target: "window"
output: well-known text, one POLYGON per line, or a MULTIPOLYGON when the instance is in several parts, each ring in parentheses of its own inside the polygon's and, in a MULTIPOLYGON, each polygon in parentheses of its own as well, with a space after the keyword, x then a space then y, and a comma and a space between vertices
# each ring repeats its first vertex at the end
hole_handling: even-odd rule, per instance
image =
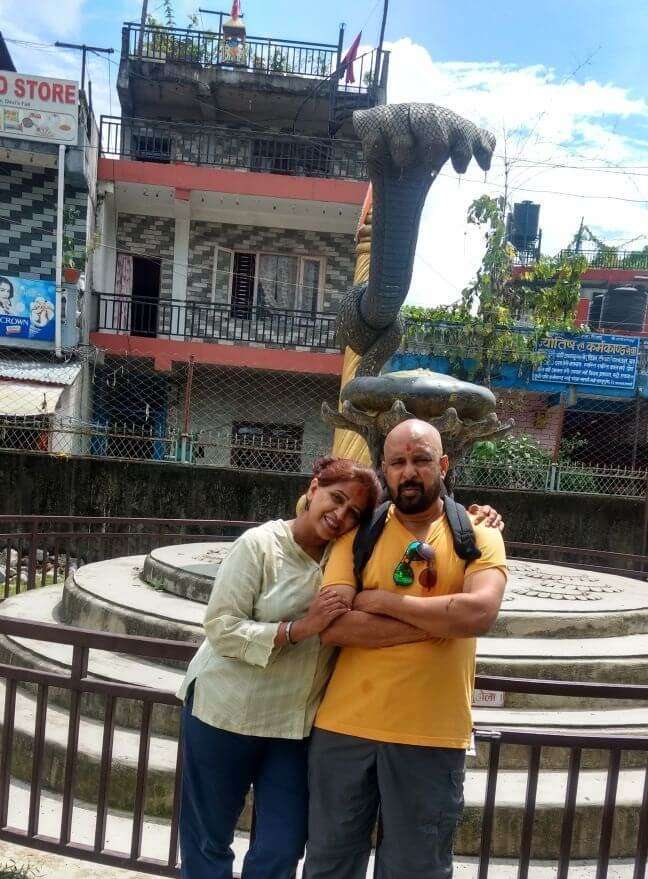
POLYGON ((172 140, 167 134, 161 134, 153 129, 147 129, 143 132, 134 132, 132 136, 133 142, 133 154, 136 159, 140 161, 148 161, 160 163, 169 163, 171 159, 172 140))
POLYGON ((215 303, 230 304, 232 317, 250 319, 255 305, 261 310, 297 310, 313 315, 321 309, 321 296, 324 273, 323 258, 288 254, 256 253, 236 252, 217 246, 215 251, 212 287, 212 299, 215 303))
POLYGON ((330 145, 322 142, 303 142, 295 140, 282 140, 275 137, 270 138, 254 138, 252 145, 251 169, 257 171, 290 175, 311 176, 328 176, 331 171, 332 154, 330 145))
POLYGON ((232 426, 232 443, 230 461, 232 466, 242 469, 269 470, 284 472, 301 472, 301 452, 303 440, 303 426, 286 424, 270 424, 243 422, 234 422, 232 426))

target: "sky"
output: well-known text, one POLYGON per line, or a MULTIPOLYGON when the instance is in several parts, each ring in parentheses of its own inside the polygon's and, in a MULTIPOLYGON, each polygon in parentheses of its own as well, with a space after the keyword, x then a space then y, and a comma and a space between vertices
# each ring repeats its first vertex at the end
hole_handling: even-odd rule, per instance
MULTIPOLYGON (((643 0, 568 0, 547 0, 527 6, 507 0, 463 0, 462 4, 436 0, 390 0, 385 39, 391 54, 388 102, 417 101, 440 103, 493 132, 498 139, 493 169, 485 176, 473 162, 462 178, 448 165, 431 188, 423 213, 409 302, 426 306, 456 301, 479 265, 484 247, 483 237, 465 222, 469 204, 481 194, 502 195, 505 181, 510 202, 529 199, 539 203, 544 252, 553 253, 569 245, 582 220, 605 242, 638 250, 648 245, 648 84, 646 50, 648 43, 648 4, 643 0)), ((25 0, 0 0, 0 27, 19 71, 79 79, 80 53, 52 48, 56 40, 115 48, 110 60, 92 56, 89 65, 96 113, 120 114, 115 85, 123 21, 139 20, 142 0, 25 0)), ((283 0, 241 0, 249 34, 336 43, 340 23, 345 22, 347 46, 361 29, 363 47, 377 44, 384 0, 328 0, 324 5, 283 0)), ((204 0, 172 0, 177 26, 185 26, 204 0)), ((159 18, 163 16, 161 0, 149 0, 149 10, 159 18)), ((207 29, 216 19, 201 13, 199 23, 207 29)), ((223 9, 210 0, 208 8, 223 9)))

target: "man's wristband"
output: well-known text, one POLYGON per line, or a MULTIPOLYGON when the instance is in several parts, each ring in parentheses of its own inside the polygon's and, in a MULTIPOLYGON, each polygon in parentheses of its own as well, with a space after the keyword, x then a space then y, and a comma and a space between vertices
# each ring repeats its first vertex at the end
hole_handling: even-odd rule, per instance
POLYGON ((291 633, 292 626, 294 621, 290 621, 286 623, 285 630, 285 636, 287 644, 294 646, 297 643, 292 640, 291 633))

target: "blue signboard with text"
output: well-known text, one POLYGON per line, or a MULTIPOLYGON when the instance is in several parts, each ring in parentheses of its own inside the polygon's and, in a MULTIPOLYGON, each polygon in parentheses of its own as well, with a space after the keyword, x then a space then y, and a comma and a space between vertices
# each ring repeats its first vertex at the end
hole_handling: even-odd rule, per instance
POLYGON ((55 342, 55 317, 56 287, 52 281, 30 280, 0 275, 0 338, 8 340, 29 340, 51 342, 55 342))
POLYGON ((532 381, 561 383, 567 385, 585 385, 624 389, 634 389, 636 385, 640 339, 631 337, 595 334, 572 335, 568 334, 555 334, 538 342, 538 351, 544 358, 533 371, 532 381))

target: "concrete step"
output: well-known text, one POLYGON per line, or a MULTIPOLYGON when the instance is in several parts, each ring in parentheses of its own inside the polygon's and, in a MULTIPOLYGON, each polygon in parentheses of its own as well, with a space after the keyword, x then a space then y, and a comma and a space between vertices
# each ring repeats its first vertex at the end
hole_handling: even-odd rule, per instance
MULTIPOLYGON (((69 856, 54 855, 6 842, 0 840, 0 862, 31 863, 39 874, 48 879, 156 879, 144 874, 77 860, 69 856)), ((168 821, 149 818, 144 821, 142 839, 142 855, 148 858, 158 858, 168 850, 170 839, 170 825, 168 821)), ((127 855, 130 850, 132 823, 130 816, 125 813, 115 812, 108 815, 106 842, 106 849, 127 855)), ((95 808, 91 803, 76 802, 73 815, 72 838, 77 844, 92 846, 94 842, 95 808)), ((60 830, 61 799, 58 795, 42 791, 39 829, 41 834, 56 838, 60 830)), ((13 782, 11 786, 9 824, 26 831, 28 814, 29 792, 25 783, 13 782)), ((489 864, 489 879, 518 879, 519 860, 492 858, 489 864)), ((454 859, 454 875, 459 879, 478 879, 478 858, 457 855, 454 859)), ((612 859, 609 864, 607 879, 633 879, 634 860, 629 859, 612 859)), ((597 861, 573 860, 570 864, 570 879, 597 879, 597 861)), ((235 855, 234 871, 240 873, 249 844, 249 834, 239 830, 235 835, 232 846, 235 855)), ((548 861, 531 861, 529 868, 529 879, 556 879, 556 862, 548 861)), ((374 854, 372 850, 367 871, 367 879, 373 878, 374 854)), ((298 867, 297 877, 302 877, 303 860, 298 867)))
POLYGON ((491 634, 495 637, 550 638, 571 638, 610 637, 634 634, 648 633, 648 588, 645 582, 618 575, 598 573, 537 562, 524 562, 512 560, 509 565, 510 575, 501 613, 491 634))
MULTIPOLYGON (((60 614, 63 621, 77 626, 152 637, 172 637, 198 644, 202 638, 203 605, 187 598, 154 589, 137 574, 144 557, 131 557, 83 566, 65 584, 60 614)), ((615 683, 648 682, 648 632, 629 635, 555 638, 508 635, 480 638, 478 644, 478 672, 490 675, 615 683)), ((606 710, 609 706, 607 701, 564 697, 511 694, 506 696, 506 706, 512 708, 538 707, 550 710, 566 707, 592 708, 606 710)), ((206 556, 213 544, 204 544, 206 556)), ((617 707, 632 707, 630 702, 617 707)))
MULTIPOLYGON (((527 773, 522 770, 502 770, 498 782, 497 810, 494 828, 493 855, 500 857, 514 857, 518 851, 525 797, 527 773)), ((563 771, 547 771, 540 774, 538 788, 534 858, 555 857, 563 813, 567 774, 563 771)), ((606 772, 602 770, 584 770, 581 775, 577 796, 573 857, 596 857, 599 828, 605 792, 606 772)), ((173 738, 151 735, 146 810, 149 816, 167 818, 171 813, 173 795, 172 784, 178 745, 173 738)), ((630 856, 636 847, 637 819, 645 775, 645 770, 625 768, 620 773, 612 853, 616 857, 630 856)), ((139 735, 136 731, 117 727, 115 732, 109 801, 111 808, 129 811, 134 801, 139 735)), ((78 799, 91 803, 96 801, 101 753, 102 725, 95 719, 81 717, 75 794, 78 799)), ((60 793, 68 731, 68 714, 64 709, 50 702, 47 713, 46 737, 41 769, 43 784, 49 790, 60 793)), ((32 695, 19 690, 16 698, 15 729, 12 753, 12 777, 25 783, 31 779, 36 701, 32 695)), ((482 769, 470 769, 467 773, 465 792, 466 810, 456 847, 459 854, 476 855, 479 848, 482 804, 484 799, 487 773, 482 769)), ((243 830, 249 827, 249 808, 240 822, 243 830)), ((0 685, 0 697, 4 698, 4 685, 0 685)))
POLYGON ((144 556, 132 556, 86 565, 74 572, 67 580, 64 588, 60 610, 61 621, 71 625, 104 631, 185 641, 199 645, 203 638, 204 607, 200 604, 155 588, 145 583, 139 576, 144 560, 144 556))
MULTIPOLYGON (((580 680, 612 682, 645 681, 648 677, 648 656, 641 656, 641 650, 648 652, 648 636, 638 635, 624 638, 588 639, 586 643, 588 656, 582 656, 583 642, 576 639, 557 641, 553 639, 478 639, 478 671, 483 674, 563 680, 580 680), (517 652, 530 655, 519 658, 509 658, 517 652), (622 654, 619 659, 614 656, 615 650, 622 654), (504 657, 496 655, 497 651, 505 653, 504 657)), ((171 618, 160 621, 161 608, 156 591, 141 582, 129 585, 129 597, 135 609, 107 604, 103 599, 79 589, 68 581, 65 587, 49 587, 14 597, 0 605, 0 613, 32 621, 60 622, 67 601, 68 612, 77 595, 82 595, 83 607, 82 621, 84 626, 110 611, 111 617, 104 628, 135 634, 155 634, 160 628, 167 629, 174 623, 171 618), (149 616, 141 610, 146 601, 158 611, 149 616)), ((583 728, 602 728, 627 723, 632 727, 648 726, 648 710, 643 704, 626 700, 615 701, 584 698, 505 694, 505 708, 474 710, 478 723, 518 726, 554 726, 558 724, 583 728)), ((143 662, 129 657, 91 651, 90 672, 110 680, 135 681, 143 685, 175 692, 182 677, 182 669, 161 663, 143 662)), ((71 648, 27 639, 3 637, 0 641, 0 650, 29 666, 69 668, 71 648)), ((139 714, 124 708, 122 724, 139 726, 139 714)), ((185 604, 186 599, 165 596, 173 603, 185 604)), ((175 727, 160 729, 163 733, 176 734, 175 727)), ((103 711, 103 702, 99 700, 99 711, 103 711)), ((94 716, 89 703, 87 711, 94 716)))

